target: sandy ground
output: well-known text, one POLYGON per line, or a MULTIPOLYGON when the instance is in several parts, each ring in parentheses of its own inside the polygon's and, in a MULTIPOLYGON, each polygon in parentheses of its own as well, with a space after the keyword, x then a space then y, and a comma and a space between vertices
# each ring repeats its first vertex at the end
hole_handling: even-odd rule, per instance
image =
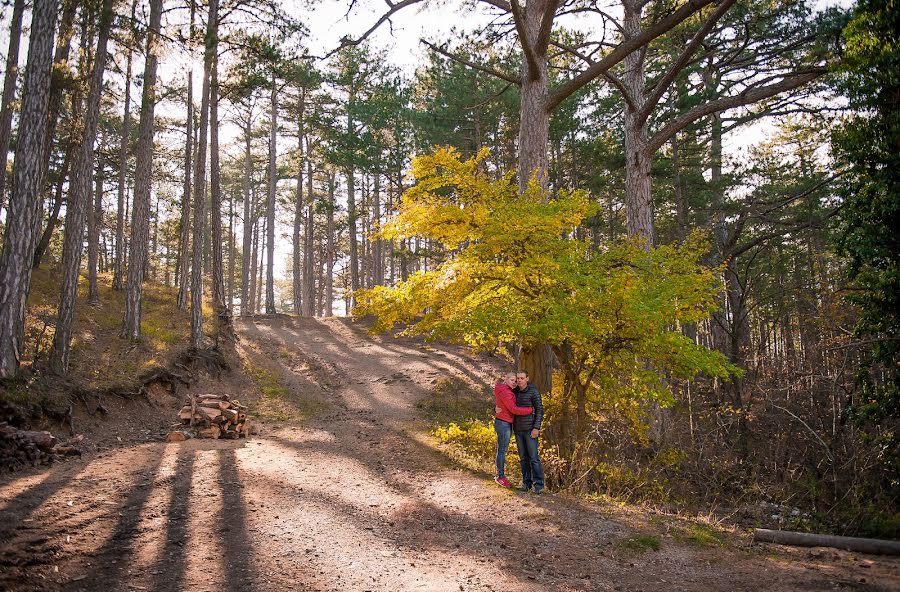
MULTIPOLYGON (((458 349, 369 336, 345 320, 276 318, 238 321, 239 352, 254 364, 266 365, 315 412, 305 421, 261 426, 261 433, 247 441, 139 442, 147 438, 125 437, 120 445, 45 470, 0 477, 0 590, 181 591, 279 591, 292 590, 575 591, 900 590, 900 559, 868 556, 830 549, 803 549, 751 544, 746 537, 732 536, 725 547, 698 547, 664 535, 640 510, 597 505, 556 494, 537 497, 498 488, 489 477, 453 467, 425 435, 415 404, 439 378, 452 375, 479 385, 490 381, 495 359, 462 354, 458 349), (626 550, 620 542, 638 533, 659 534, 662 549, 643 553, 626 550)), ((232 375, 196 387, 238 394, 252 403, 252 385, 244 376, 232 375)), ((175 419, 178 401, 159 401, 159 413, 175 419)))

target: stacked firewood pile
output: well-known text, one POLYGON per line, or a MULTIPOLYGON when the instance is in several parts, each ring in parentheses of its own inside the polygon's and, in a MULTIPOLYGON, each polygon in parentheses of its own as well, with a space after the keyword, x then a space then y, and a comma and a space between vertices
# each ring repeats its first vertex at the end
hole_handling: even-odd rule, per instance
POLYGON ((60 444, 50 432, 23 430, 10 426, 5 422, 0 422, 0 470, 13 471, 21 467, 48 464, 66 455, 81 455, 80 451, 72 444, 60 444))
POLYGON ((179 413, 180 419, 196 437, 218 439, 218 438, 235 439, 245 436, 250 433, 250 424, 246 415, 247 408, 237 400, 232 400, 228 394, 201 394, 191 396, 179 413))

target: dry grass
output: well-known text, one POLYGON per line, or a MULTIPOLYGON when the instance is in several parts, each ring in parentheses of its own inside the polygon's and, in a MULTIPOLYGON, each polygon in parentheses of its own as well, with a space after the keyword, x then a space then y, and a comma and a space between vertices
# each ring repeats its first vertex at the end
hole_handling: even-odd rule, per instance
MULTIPOLYGON (((142 324, 142 339, 138 341, 123 339, 119 335, 124 314, 124 292, 112 290, 112 274, 100 274, 100 304, 90 306, 87 301, 88 287, 86 276, 81 278, 76 309, 69 373, 66 378, 79 387, 93 391, 131 385, 140 374, 156 366, 167 365, 176 354, 190 343, 190 312, 177 310, 177 288, 146 282, 143 289, 142 324)), ((26 346, 23 364, 39 368, 47 360, 54 333, 59 295, 59 277, 56 269, 39 269, 33 274, 26 321, 26 346)), ((212 308, 204 305, 204 326, 208 331, 213 321, 212 308)))

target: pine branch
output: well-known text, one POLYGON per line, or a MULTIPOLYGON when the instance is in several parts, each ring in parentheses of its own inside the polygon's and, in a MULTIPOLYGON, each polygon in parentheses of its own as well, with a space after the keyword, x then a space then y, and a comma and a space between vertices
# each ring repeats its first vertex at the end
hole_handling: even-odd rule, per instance
POLYGON ((736 95, 715 100, 698 106, 672 120, 654 135, 645 148, 648 154, 653 154, 674 135, 691 123, 705 116, 741 106, 752 104, 802 86, 821 76, 828 71, 823 67, 813 67, 806 70, 787 75, 779 82, 758 88, 748 88, 736 95))
POLYGON ((424 39, 420 39, 420 42, 428 47, 432 50, 452 60, 476 70, 480 71, 501 79, 515 85, 521 85, 520 79, 511 75, 465 59, 433 44, 424 39))

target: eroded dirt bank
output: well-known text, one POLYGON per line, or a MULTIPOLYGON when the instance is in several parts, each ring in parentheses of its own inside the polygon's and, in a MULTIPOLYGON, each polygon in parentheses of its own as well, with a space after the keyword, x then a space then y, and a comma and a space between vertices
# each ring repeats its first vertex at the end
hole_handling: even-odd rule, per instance
MULTIPOLYGON (((900 590, 900 561, 829 550, 794 550, 775 546, 749 548, 737 537, 728 548, 691 546, 663 536, 660 551, 628 552, 618 543, 648 527, 647 517, 636 511, 599 507, 556 495, 533 497, 498 489, 489 478, 453 467, 423 436, 415 403, 439 378, 451 375, 479 384, 490 381, 493 360, 465 355, 453 348, 371 337, 344 320, 275 319, 238 321, 239 351, 250 363, 272 371, 301 403, 296 411, 309 416, 304 421, 262 426, 262 433, 247 441, 150 442, 131 445, 33 473, 0 477, 0 590, 204 591, 365 590, 524 590, 662 590, 900 590)), ((198 390, 246 393, 254 387, 247 376, 234 375, 200 385, 198 390)))

